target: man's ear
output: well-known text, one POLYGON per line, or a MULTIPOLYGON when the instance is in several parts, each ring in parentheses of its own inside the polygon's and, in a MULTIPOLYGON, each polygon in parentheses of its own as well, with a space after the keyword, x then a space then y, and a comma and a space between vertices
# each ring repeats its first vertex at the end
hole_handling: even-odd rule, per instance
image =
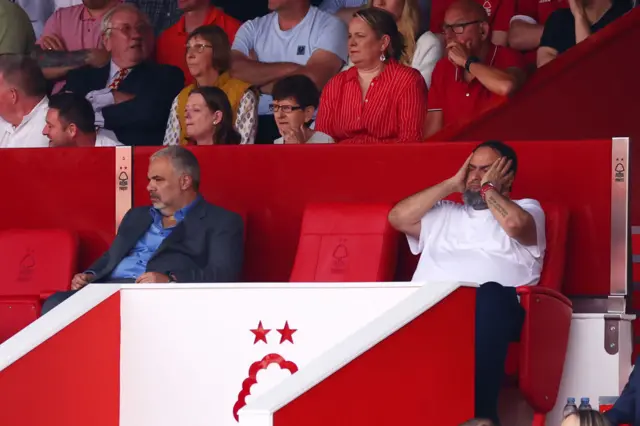
POLYGON ((479 24, 480 26, 480 34, 483 41, 487 40, 490 36, 490 32, 491 32, 489 24, 485 21, 484 21, 479 24))

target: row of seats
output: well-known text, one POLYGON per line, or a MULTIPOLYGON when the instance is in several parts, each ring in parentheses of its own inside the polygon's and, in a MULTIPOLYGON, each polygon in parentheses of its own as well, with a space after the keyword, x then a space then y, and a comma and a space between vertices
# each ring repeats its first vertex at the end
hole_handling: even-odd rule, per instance
MULTIPOLYGON (((387 218, 390 204, 313 204, 306 207, 302 220, 299 244, 290 280, 294 282, 376 282, 393 281, 400 235, 389 225, 387 218)), ((566 352, 571 316, 571 302, 561 294, 564 270, 569 215, 567 210, 558 206, 543 204, 546 215, 547 249, 541 280, 537 286, 518 288, 521 303, 527 313, 520 343, 511 346, 507 366, 507 374, 512 384, 516 384, 536 413, 537 424, 544 425, 545 414, 552 409, 556 399, 566 352)), ((0 233, 0 258, 7 260, 8 272, 0 283, 0 342, 5 340, 37 318, 43 301, 53 292, 68 289, 71 279, 77 268, 77 238, 70 232, 63 230, 5 230, 0 233)))

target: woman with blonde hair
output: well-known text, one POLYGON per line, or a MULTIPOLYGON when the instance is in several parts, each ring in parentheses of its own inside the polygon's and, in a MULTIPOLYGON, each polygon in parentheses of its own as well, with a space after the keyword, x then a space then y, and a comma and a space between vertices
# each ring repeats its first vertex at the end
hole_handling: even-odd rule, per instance
POLYGON ((421 18, 418 0, 368 0, 368 6, 380 8, 386 10, 394 16, 399 31, 403 36, 405 40, 405 52, 400 59, 401 64, 415 68, 421 73, 428 87, 430 87, 432 73, 437 61, 443 56, 443 46, 441 40, 428 30, 419 37, 420 25, 421 18))

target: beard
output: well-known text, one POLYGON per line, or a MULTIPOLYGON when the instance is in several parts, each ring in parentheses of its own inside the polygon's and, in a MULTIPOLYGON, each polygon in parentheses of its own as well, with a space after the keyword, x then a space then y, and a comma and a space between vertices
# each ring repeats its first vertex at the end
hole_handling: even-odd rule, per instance
POLYGON ((464 204, 470 206, 475 210, 483 210, 488 209, 488 205, 482 198, 480 191, 473 191, 468 189, 464 191, 462 198, 464 203, 464 204))

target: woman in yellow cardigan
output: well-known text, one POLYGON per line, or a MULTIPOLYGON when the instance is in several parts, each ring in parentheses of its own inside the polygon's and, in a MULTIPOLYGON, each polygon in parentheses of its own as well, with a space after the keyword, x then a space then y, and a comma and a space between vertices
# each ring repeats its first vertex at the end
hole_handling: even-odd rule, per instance
POLYGON ((190 72, 197 83, 185 87, 173 101, 164 140, 164 145, 173 145, 177 144, 186 145, 193 142, 188 139, 185 130, 185 109, 189 95, 196 87, 216 87, 222 90, 227 96, 234 115, 233 120, 234 126, 241 137, 241 144, 254 144, 257 128, 257 116, 258 96, 248 83, 230 77, 229 73, 231 50, 227 35, 220 27, 213 25, 206 25, 195 29, 188 37, 186 47, 186 61, 190 72))

